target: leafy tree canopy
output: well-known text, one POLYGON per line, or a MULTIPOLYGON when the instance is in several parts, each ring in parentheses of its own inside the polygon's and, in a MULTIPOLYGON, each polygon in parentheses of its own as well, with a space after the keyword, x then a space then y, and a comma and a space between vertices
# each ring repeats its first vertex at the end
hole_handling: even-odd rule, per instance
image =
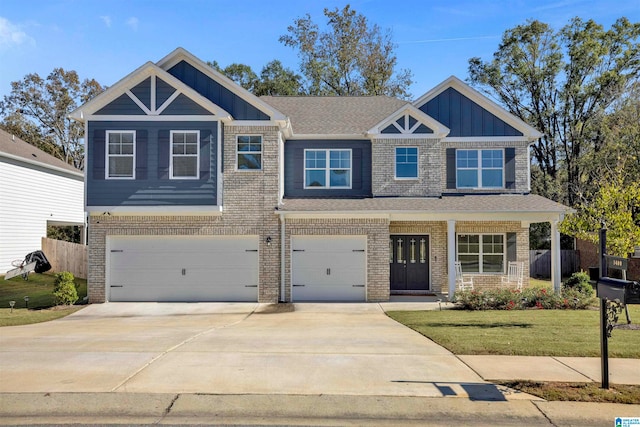
POLYGON ((602 143, 598 121, 608 112, 614 101, 627 91, 632 83, 637 80, 640 69, 640 23, 631 23, 625 18, 619 18, 608 31, 592 20, 585 21, 575 18, 557 32, 547 24, 534 20, 507 30, 492 60, 486 61, 476 57, 469 60, 470 81, 481 90, 496 97, 509 111, 543 132, 544 136, 532 148, 539 174, 533 176, 538 182, 533 184, 541 194, 574 205, 578 199, 577 195, 585 183, 582 155, 602 143), (559 195, 552 186, 559 179, 563 180, 562 191, 559 195))
POLYGON ((26 75, 22 80, 11 83, 11 91, 0 103, 1 126, 7 131, 16 135, 28 142, 58 157, 68 163, 80 169, 84 168, 84 147, 83 143, 84 129, 81 124, 69 119, 68 115, 79 106, 103 91, 103 87, 94 79, 81 81, 75 71, 66 71, 61 68, 55 68, 44 80, 36 73, 26 75))
POLYGON ((279 60, 273 60, 264 66, 259 77, 249 65, 236 63, 231 64, 223 69, 216 61, 206 63, 210 66, 257 96, 270 95, 303 95, 303 90, 301 82, 301 77, 288 68, 285 68, 279 60))
POLYGON ((337 95, 341 96, 360 95, 387 95, 408 99, 409 95, 408 90, 412 82, 412 73, 407 70, 396 71, 397 59, 390 31, 384 31, 377 25, 370 25, 366 18, 347 5, 341 11, 337 8, 333 10, 324 9, 324 14, 327 19, 328 30, 321 31, 318 24, 314 22, 309 14, 296 20, 287 29, 287 33, 279 38, 282 43, 297 50, 300 61, 300 70, 306 80, 306 91, 311 95, 337 95))

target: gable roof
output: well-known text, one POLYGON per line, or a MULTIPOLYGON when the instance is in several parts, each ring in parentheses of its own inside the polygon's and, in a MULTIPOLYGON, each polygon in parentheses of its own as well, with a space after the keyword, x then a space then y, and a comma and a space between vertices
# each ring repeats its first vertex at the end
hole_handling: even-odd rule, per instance
POLYGON ((290 118, 294 137, 319 135, 328 136, 352 136, 361 135, 363 138, 371 127, 383 120, 403 106, 410 104, 406 101, 386 96, 263 96, 259 99, 273 106, 290 118))
POLYGON ((279 121, 286 121, 286 116, 272 106, 266 103, 227 77, 220 73, 192 54, 182 47, 178 47, 173 51, 156 63, 157 66, 166 71, 167 71, 182 61, 185 61, 210 78, 238 96, 259 110, 266 112, 272 120, 279 121))
POLYGON ((451 87, 498 118, 522 133, 524 138, 530 141, 535 140, 543 136, 543 134, 506 110, 458 78, 452 75, 441 83, 417 99, 413 104, 416 108, 420 108, 451 87))
POLYGON ((0 130, 0 157, 3 157, 61 172, 65 172, 78 177, 83 177, 83 172, 57 158, 1 129, 0 130))
POLYGON ((129 95, 134 102, 144 111, 149 112, 143 104, 130 90, 150 76, 155 76, 177 89, 176 96, 180 94, 184 94, 196 103, 216 116, 226 119, 230 119, 230 114, 210 101, 206 98, 167 72, 151 62, 147 62, 96 97, 81 106, 72 112, 68 117, 83 122, 85 116, 93 114, 113 101, 125 94, 129 95))
POLYGON ((425 138, 429 135, 439 139, 445 137, 449 133, 449 129, 411 104, 406 104, 370 129, 367 134, 376 135, 387 138, 390 137, 396 137, 407 138, 413 135, 421 138, 425 138), (404 127, 400 127, 397 122, 400 118, 404 119, 404 115, 417 121, 415 124, 406 123, 404 127), (414 133, 421 124, 426 126, 431 132, 427 133, 414 133), (387 126, 392 126, 398 129, 399 133, 382 133, 387 126))

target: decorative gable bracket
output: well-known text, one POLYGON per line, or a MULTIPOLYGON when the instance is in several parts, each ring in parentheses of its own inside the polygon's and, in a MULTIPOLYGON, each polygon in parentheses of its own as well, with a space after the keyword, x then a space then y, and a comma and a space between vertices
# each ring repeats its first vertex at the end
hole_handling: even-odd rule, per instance
POLYGON ((407 104, 376 125, 367 132, 367 136, 375 138, 427 138, 440 139, 445 137, 449 134, 449 129, 410 104, 407 104))

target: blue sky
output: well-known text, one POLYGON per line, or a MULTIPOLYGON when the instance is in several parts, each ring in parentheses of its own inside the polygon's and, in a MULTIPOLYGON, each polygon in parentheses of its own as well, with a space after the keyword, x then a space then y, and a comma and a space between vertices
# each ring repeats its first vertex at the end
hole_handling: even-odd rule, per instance
POLYGON ((323 8, 341 8, 348 3, 374 23, 391 30, 397 46, 398 66, 412 70, 415 82, 410 90, 416 98, 452 74, 466 80, 468 59, 474 55, 488 60, 497 47, 503 32, 531 18, 543 21, 558 29, 575 16, 594 20, 608 28, 617 18, 625 16, 633 22, 640 22, 640 0, 552 0, 518 1, 453 0, 447 1, 417 0, 392 1, 386 0, 325 1, 305 0, 248 0, 230 1, 208 0, 0 0, 0 98, 10 92, 10 82, 36 71, 44 78, 54 67, 77 70, 81 78, 94 78, 104 85, 111 85, 147 61, 157 61, 180 45, 204 60, 217 60, 222 67, 234 62, 249 64, 257 73, 269 60, 278 59, 297 72, 298 60, 295 52, 277 40, 295 20, 308 12, 318 24, 325 24, 323 8))

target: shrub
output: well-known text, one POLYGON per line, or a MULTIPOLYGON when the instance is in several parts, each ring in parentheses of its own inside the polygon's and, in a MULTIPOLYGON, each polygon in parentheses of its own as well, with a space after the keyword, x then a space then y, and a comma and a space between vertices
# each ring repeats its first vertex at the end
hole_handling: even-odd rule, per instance
POLYGON ((53 291, 54 301, 56 305, 73 305, 78 299, 77 290, 73 274, 69 272, 60 272, 55 275, 54 286, 53 291))
POLYGON ((586 296, 594 296, 594 290, 592 286, 589 281, 589 276, 586 272, 582 271, 575 273, 568 279, 564 282, 564 288, 568 289, 572 289, 586 296))
POLYGON ((575 288, 568 288, 564 287, 559 295, 545 288, 526 288, 522 290, 508 289, 493 289, 465 291, 456 291, 453 301, 458 308, 468 310, 503 310, 526 309, 585 309, 593 302, 593 295, 586 295, 575 288))

